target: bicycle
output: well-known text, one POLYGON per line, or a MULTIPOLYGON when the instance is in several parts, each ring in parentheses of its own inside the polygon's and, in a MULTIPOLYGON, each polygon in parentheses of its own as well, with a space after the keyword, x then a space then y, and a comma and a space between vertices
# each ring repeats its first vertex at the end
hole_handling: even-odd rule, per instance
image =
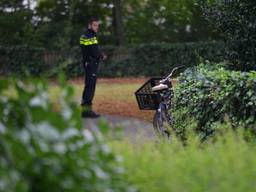
POLYGON ((179 69, 183 67, 184 66, 179 66, 181 67, 177 67, 173 68, 172 72, 166 77, 162 79, 163 78, 152 78, 150 79, 138 89, 135 93, 136 97, 140 110, 154 110, 156 111, 153 118, 153 125, 155 133, 159 136, 164 136, 162 137, 170 138, 170 133, 169 128, 173 126, 173 117, 171 111, 172 103, 172 99, 174 95, 172 83, 172 77, 174 73, 175 72, 179 69))

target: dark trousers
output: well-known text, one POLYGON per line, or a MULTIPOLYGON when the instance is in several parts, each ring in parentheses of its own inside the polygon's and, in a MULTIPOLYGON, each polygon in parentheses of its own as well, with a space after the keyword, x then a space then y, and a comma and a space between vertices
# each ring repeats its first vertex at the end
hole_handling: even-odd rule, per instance
POLYGON ((97 76, 98 72, 98 68, 99 62, 93 61, 85 63, 84 62, 85 76, 85 83, 83 92, 82 97, 82 101, 81 105, 92 105, 92 102, 94 97, 96 85, 97 76))

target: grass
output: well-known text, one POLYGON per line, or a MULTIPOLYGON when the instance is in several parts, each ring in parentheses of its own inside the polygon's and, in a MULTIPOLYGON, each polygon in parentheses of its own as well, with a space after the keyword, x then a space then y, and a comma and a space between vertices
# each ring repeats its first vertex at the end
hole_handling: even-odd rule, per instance
MULTIPOLYGON (((130 117, 136 118, 148 121, 152 121, 154 111, 143 111, 139 110, 136 99, 134 94, 137 89, 145 82, 145 79, 135 78, 116 78, 112 79, 99 79, 97 84, 96 91, 93 103, 94 110, 102 114, 119 115, 119 116, 130 117)), ((76 103, 80 106, 81 97, 84 85, 82 79, 77 80, 67 81, 67 83, 73 86, 74 92, 74 98, 76 103)), ((58 112, 58 103, 57 99, 60 92, 60 87, 56 82, 52 82, 49 88, 49 95, 51 100, 55 103, 55 108, 58 112)), ((10 89, 6 95, 15 95, 14 91, 10 89)))
MULTIPOLYGON (((96 89, 95 97, 93 102, 94 109, 98 112, 104 114, 118 115, 128 117, 132 117, 142 119, 148 121, 152 121, 153 111, 143 111, 139 110, 136 99, 134 94, 137 89, 145 82, 145 79, 138 79, 132 78, 130 79, 99 79, 96 89)), ((73 85, 75 95, 75 99, 78 104, 80 103, 83 89, 83 80, 74 80, 68 83, 73 85)), ((50 97, 54 100, 58 94, 60 90, 56 84, 52 84, 52 85, 49 91, 50 97)))
MULTIPOLYGON (((135 94, 134 96, 135 91, 145 83, 147 79, 143 78, 104 78, 98 80, 97 84, 96 91, 93 103, 94 110, 102 114, 117 115, 125 117, 131 117, 140 119, 151 122, 153 117, 154 111, 149 110, 145 111, 139 110, 136 99, 135 94)), ((73 86, 75 93, 75 99, 78 104, 80 104, 81 98, 82 93, 84 85, 83 78, 78 79, 74 79, 67 82, 73 86)), ((58 85, 55 83, 53 83, 50 89, 49 94, 50 92, 50 97, 54 100, 60 91, 58 85)), ((175 86, 177 80, 173 80, 173 85, 175 86)))
POLYGON ((218 137, 217 141, 201 144, 196 140, 195 136, 191 136, 188 146, 184 147, 175 138, 172 143, 157 143, 153 141, 144 140, 144 142, 131 143, 130 141, 111 141, 110 143, 115 152, 123 156, 123 164, 127 172, 127 180, 138 187, 139 191, 146 192, 193 191, 197 192, 202 191, 202 192, 209 191, 215 192, 224 191, 235 191, 244 192, 255 191, 256 187, 255 176, 256 178, 256 149, 254 145, 251 145, 244 141, 241 134, 235 134, 228 130, 226 134, 218 137))

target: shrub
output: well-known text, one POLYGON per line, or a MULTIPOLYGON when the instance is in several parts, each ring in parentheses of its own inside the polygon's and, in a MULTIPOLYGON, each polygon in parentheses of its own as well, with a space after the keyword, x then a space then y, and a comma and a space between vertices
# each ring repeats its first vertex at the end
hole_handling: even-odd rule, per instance
POLYGON ((249 145, 243 138, 243 134, 236 134, 229 130, 231 126, 222 125, 218 128, 227 131, 223 136, 219 136, 215 142, 205 142, 203 146, 193 135, 189 135, 189 141, 187 146, 184 146, 174 138, 170 144, 168 143, 159 144, 151 140, 145 141, 145 138, 140 138, 135 144, 128 141, 117 141, 112 143, 112 146, 116 152, 121 154, 124 158, 124 166, 127 170, 127 180, 137 186, 139 191, 154 192, 179 191, 187 191, 194 192, 205 191, 209 192, 224 191, 235 191, 239 192, 246 191, 252 191, 255 185, 256 167, 256 158, 255 143, 249 145))
MULTIPOLYGON (((58 98, 58 104, 52 103, 49 99, 47 89, 47 83, 35 80, 22 81, 18 80, 0 80, 0 87, 0 179, 0 191, 105 191, 125 191, 129 189, 123 178, 122 168, 118 162, 118 157, 109 148, 106 144, 103 135, 83 129, 79 111, 76 106, 72 101, 72 87, 66 87, 64 81, 61 82, 62 91, 58 98)), ((101 128, 109 129, 106 126, 101 128)))
POLYGON ((228 120, 233 124, 234 128, 239 124, 244 124, 249 129, 255 131, 256 125, 256 72, 239 72, 226 70, 221 67, 212 67, 208 68, 201 65, 198 67, 186 70, 178 79, 178 83, 175 91, 176 95, 175 102, 175 110, 181 112, 176 115, 183 123, 183 127, 178 130, 181 134, 184 134, 186 124, 184 122, 184 118, 190 119, 194 119, 196 123, 196 131, 204 138, 210 135, 214 132, 213 123, 228 120))

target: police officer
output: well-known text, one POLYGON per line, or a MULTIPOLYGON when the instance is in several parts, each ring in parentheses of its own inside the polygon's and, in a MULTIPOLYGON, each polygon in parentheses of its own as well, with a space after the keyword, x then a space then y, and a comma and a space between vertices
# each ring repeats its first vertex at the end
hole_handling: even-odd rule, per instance
POLYGON ((99 20, 96 18, 91 18, 88 23, 88 27, 86 31, 80 38, 80 45, 82 52, 82 57, 83 55, 82 61, 85 71, 85 84, 82 96, 82 100, 81 104, 82 108, 82 117, 87 118, 96 118, 100 116, 99 114, 95 113, 92 109, 92 103, 95 91, 96 85, 97 76, 98 72, 99 62, 106 59, 106 55, 103 54, 100 49, 98 44, 97 33, 99 30, 99 20))

